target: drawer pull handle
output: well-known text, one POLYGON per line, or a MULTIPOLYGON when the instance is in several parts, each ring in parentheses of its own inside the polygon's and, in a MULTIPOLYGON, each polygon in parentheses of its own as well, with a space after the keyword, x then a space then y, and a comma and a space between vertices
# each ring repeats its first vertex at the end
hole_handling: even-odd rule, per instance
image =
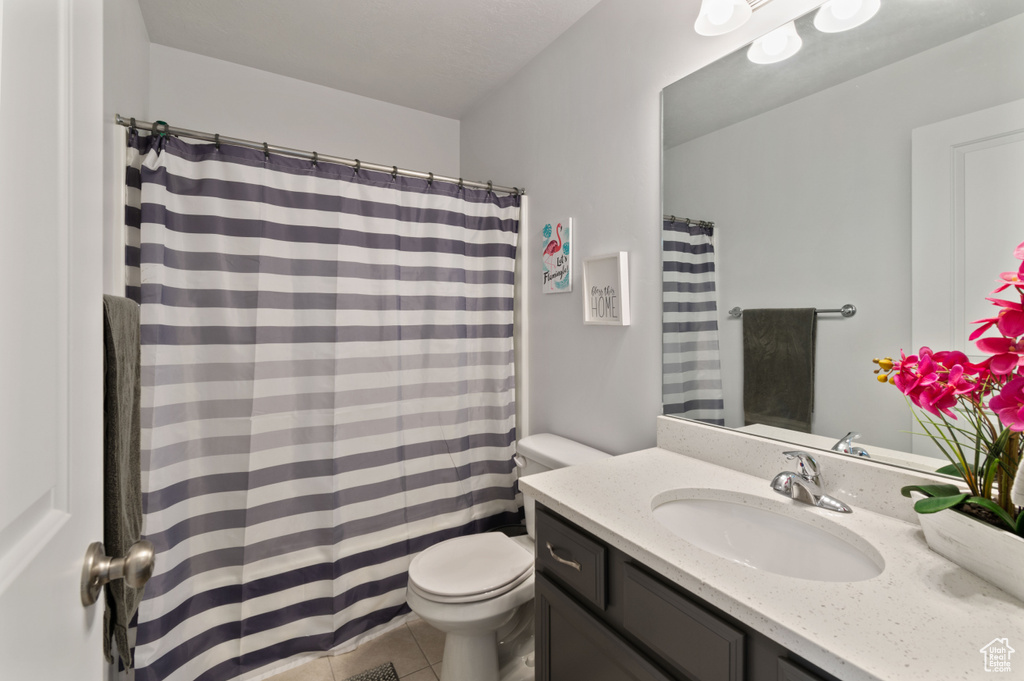
POLYGON ((559 563, 572 568, 578 572, 581 572, 581 565, 579 562, 562 558, 556 554, 555 550, 550 541, 546 542, 546 546, 552 558, 559 563))

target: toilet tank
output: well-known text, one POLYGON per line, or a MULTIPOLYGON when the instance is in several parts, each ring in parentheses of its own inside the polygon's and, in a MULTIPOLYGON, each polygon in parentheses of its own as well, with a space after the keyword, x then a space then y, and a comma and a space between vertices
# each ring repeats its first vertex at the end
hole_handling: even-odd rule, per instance
MULTIPOLYGON (((518 441, 516 447, 517 452, 516 461, 520 477, 564 467, 583 464, 605 459, 611 455, 566 438, 548 433, 527 436, 518 441)), ((535 500, 524 492, 524 504, 527 529, 530 537, 535 537, 535 500)))

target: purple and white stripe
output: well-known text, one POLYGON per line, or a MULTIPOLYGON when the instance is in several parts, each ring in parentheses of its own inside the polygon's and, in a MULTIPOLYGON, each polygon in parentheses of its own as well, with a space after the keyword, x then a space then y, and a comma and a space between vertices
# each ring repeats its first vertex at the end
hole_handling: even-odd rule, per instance
POLYGON ((405 612, 406 568, 415 553, 438 541, 518 519, 512 458, 516 432, 512 330, 513 275, 518 232, 518 198, 333 165, 271 155, 247 149, 135 137, 128 152, 142 160, 126 209, 128 292, 142 303, 144 534, 157 546, 157 567, 139 611, 136 679, 245 679, 344 646, 405 612))

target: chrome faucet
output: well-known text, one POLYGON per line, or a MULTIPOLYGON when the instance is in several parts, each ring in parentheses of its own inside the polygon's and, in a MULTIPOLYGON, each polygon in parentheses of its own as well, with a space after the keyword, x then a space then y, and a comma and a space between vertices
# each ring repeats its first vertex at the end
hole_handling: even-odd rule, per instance
POLYGON ((849 432, 832 446, 831 450, 842 453, 869 458, 868 452, 863 448, 853 444, 853 441, 861 436, 858 432, 849 432))
POLYGON ((777 474, 770 484, 773 490, 796 501, 837 512, 848 513, 853 511, 848 505, 825 494, 822 485, 820 468, 817 462, 811 455, 801 451, 783 452, 788 460, 796 460, 799 472, 785 471, 777 474))

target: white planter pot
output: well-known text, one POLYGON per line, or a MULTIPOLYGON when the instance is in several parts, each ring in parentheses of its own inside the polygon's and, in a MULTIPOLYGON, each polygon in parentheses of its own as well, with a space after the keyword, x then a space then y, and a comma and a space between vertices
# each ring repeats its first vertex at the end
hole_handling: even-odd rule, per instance
POLYGON ((1019 599, 1024 601, 1024 539, 961 513, 949 509, 934 513, 917 515, 930 549, 1019 599))

